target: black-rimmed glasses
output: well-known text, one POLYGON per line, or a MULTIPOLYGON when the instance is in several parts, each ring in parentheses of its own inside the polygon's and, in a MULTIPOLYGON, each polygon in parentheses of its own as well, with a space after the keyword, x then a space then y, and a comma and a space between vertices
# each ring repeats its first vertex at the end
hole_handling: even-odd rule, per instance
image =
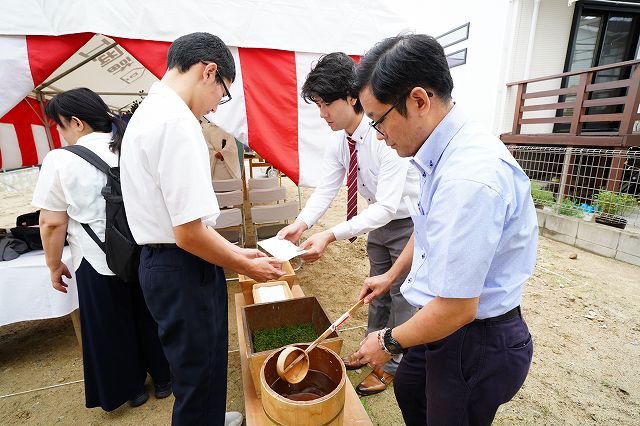
MULTIPOLYGON (((221 99, 220 98, 219 105, 220 105, 224 104, 230 101, 232 98, 231 94, 222 77, 217 68, 215 72, 217 79, 219 79, 224 89, 225 93, 221 99)), ((213 63, 211 62, 203 61, 199 61, 203 64, 207 65, 213 63)))
MULTIPOLYGON (((406 96, 400 99, 391 106, 379 119, 375 121, 371 121, 370 126, 371 127, 377 131, 380 135, 385 136, 385 133, 378 128, 379 125, 383 122, 385 118, 393 109, 397 107, 400 102, 406 98, 406 96)), ((427 92, 428 97, 432 97, 433 96, 433 92, 427 92)))
POLYGON ((371 127, 377 131, 380 135, 385 136, 384 132, 380 130, 377 126, 379 126, 384 120, 387 115, 395 108, 396 108, 397 102, 395 102, 378 120, 374 121, 371 121, 370 126, 371 127))

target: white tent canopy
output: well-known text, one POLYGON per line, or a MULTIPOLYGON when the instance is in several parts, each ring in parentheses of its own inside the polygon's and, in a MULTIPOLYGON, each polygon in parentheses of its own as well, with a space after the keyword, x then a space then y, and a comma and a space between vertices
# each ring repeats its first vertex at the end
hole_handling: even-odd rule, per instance
MULTIPOLYGON (((472 36, 468 26, 462 31, 469 36, 444 49, 449 54, 456 53, 458 61, 468 65, 453 69, 455 99, 465 104, 477 118, 489 123, 494 112, 497 96, 503 89, 502 55, 506 42, 504 35, 512 2, 505 0, 488 0, 484 2, 453 0, 448 2, 411 0, 396 2, 378 0, 326 1, 283 0, 260 2, 254 0, 152 1, 98 0, 91 2, 79 0, 3 0, 0 8, 0 117, 37 86, 84 59, 81 54, 111 38, 119 42, 140 40, 163 44, 192 31, 206 31, 218 35, 232 50, 238 72, 237 78, 231 89, 233 101, 220 108, 213 117, 214 121, 243 141, 302 185, 315 187, 321 180, 321 158, 325 146, 334 137, 313 106, 299 98, 299 90, 312 65, 324 53, 338 50, 357 57, 383 38, 410 31, 439 35, 471 21, 472 36), (66 38, 81 33, 98 34, 76 53, 77 48, 67 54, 67 62, 36 79, 38 55, 46 55, 46 50, 29 49, 31 44, 46 44, 47 40, 34 40, 34 36, 66 38)), ((160 74, 157 62, 152 74, 146 62, 147 53, 139 44, 135 55, 123 55, 123 60, 130 56, 133 62, 127 70, 112 69, 117 63, 104 64, 96 59, 55 82, 43 92, 85 86, 101 93, 109 105, 117 109, 127 106, 136 96, 106 95, 115 92, 136 93, 147 88, 160 74), (133 79, 128 72, 137 67, 144 74, 133 79), (136 59, 148 67, 145 72, 136 59)), ((41 122, 22 123, 32 127, 34 135, 19 132, 14 113, 11 119, 0 118, 0 168, 12 168, 38 164, 47 150, 45 131, 41 122)), ((29 104, 26 113, 37 110, 38 106, 29 104)))
POLYGON ((382 38, 415 29, 412 13, 408 13, 411 3, 374 0, 294 0, 276 0, 267 2, 252 0, 205 0, 196 2, 167 0, 96 0, 92 1, 72 0, 41 1, 37 0, 3 0, 1 7, 0 34, 9 35, 37 34, 42 35, 58 35, 83 32, 89 32, 134 39, 170 41, 189 32, 206 31, 219 35, 228 46, 276 49, 300 52, 326 53, 336 51, 360 55, 382 38))

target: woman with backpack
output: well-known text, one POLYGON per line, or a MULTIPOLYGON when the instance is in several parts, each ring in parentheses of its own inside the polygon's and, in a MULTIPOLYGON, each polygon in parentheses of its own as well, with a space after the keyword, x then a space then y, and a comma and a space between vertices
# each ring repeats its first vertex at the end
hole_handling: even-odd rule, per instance
MULTIPOLYGON (((63 277, 71 278, 71 271, 61 260, 65 236, 69 242, 78 289, 81 324, 86 408, 99 407, 106 411, 114 410, 126 402, 135 407, 145 403, 149 396, 144 387, 147 371, 153 379, 156 398, 164 398, 172 394, 169 367, 158 338, 157 325, 148 312, 138 281, 124 282, 109 269, 104 251, 88 233, 94 232, 100 241, 104 241, 106 220, 105 201, 101 192, 107 181, 107 175, 77 155, 64 149, 57 149, 48 153, 42 164, 32 203, 41 209, 40 226, 46 261, 50 270, 52 285, 56 290, 67 293, 63 277)), ((120 147, 126 124, 111 112, 102 99, 90 89, 78 88, 59 94, 49 101, 45 109, 47 116, 57 124, 60 133, 69 144, 87 148, 112 167, 118 166, 120 147)))

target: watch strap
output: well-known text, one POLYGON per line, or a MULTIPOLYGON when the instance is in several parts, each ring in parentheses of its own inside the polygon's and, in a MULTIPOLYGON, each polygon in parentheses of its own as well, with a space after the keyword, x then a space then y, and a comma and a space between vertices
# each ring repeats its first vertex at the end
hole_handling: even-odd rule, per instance
POLYGON ((384 344, 386 351, 394 355, 402 353, 403 347, 392 337, 392 328, 386 328, 384 335, 384 344))

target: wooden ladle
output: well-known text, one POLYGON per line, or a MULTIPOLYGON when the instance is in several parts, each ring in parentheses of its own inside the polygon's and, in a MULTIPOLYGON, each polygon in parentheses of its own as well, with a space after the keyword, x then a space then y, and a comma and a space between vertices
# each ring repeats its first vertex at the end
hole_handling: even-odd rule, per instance
POLYGON ((309 369, 309 353, 330 334, 334 331, 345 321, 359 308, 365 303, 363 299, 355 304, 332 324, 314 341, 304 350, 295 346, 289 346, 283 349, 279 355, 276 364, 276 369, 277 373, 281 378, 289 383, 295 384, 301 382, 306 376, 309 369))

